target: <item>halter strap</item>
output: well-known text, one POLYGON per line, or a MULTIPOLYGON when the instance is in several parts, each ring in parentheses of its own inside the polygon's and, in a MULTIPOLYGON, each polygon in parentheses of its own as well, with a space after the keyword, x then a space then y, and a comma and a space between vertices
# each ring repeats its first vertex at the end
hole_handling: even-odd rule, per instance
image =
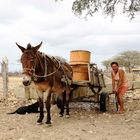
POLYGON ((59 66, 56 70, 51 73, 42 75, 43 76, 38 75, 34 73, 33 72, 33 76, 40 78, 45 78, 53 75, 54 74, 60 69, 61 65, 59 61, 58 60, 59 66))

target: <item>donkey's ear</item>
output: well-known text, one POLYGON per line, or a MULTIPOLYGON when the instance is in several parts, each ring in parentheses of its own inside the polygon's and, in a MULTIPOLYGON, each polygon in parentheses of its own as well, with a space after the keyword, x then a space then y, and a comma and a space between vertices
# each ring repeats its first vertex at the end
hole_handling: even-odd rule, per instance
POLYGON ((42 44, 42 41, 40 44, 34 47, 34 50, 37 51, 38 51, 42 44))
POLYGON ((23 53, 25 50, 25 48, 16 43, 16 44, 20 49, 23 53))

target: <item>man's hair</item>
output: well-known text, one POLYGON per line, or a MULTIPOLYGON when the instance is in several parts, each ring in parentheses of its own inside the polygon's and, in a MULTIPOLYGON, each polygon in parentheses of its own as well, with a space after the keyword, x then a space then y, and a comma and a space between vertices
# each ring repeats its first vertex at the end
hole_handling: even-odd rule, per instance
POLYGON ((111 64, 111 66, 115 64, 118 66, 119 66, 118 63, 119 62, 111 62, 110 66, 111 64))

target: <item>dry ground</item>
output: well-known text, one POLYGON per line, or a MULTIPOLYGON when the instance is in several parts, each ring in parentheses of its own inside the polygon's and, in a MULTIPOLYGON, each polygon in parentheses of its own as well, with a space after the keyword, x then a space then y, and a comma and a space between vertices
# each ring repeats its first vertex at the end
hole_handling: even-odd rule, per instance
POLYGON ((56 106, 52 106, 52 127, 47 127, 45 123, 45 117, 42 125, 36 125, 36 121, 38 118, 38 114, 29 114, 21 115, 15 114, 11 115, 5 114, 14 110, 22 105, 33 102, 34 101, 27 101, 24 99, 16 99, 12 93, 12 87, 9 93, 9 97, 5 101, 1 95, 0 100, 0 140, 39 140, 37 139, 44 140, 120 140, 118 139, 127 140, 139 140, 140 138, 140 90, 136 90, 132 92, 128 92, 125 97, 125 102, 126 112, 123 114, 117 114, 112 111, 104 113, 100 113, 96 107, 93 107, 93 104, 81 103, 71 103, 71 110, 70 108, 71 117, 69 118, 64 117, 59 119, 58 114, 58 110, 56 106))

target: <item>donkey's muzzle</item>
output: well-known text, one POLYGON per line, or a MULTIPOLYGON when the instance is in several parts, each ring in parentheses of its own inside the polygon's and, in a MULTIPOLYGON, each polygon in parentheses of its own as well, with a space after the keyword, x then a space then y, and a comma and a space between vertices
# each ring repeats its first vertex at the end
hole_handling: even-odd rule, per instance
POLYGON ((32 83, 29 81, 23 81, 23 85, 26 86, 28 86, 32 83))

